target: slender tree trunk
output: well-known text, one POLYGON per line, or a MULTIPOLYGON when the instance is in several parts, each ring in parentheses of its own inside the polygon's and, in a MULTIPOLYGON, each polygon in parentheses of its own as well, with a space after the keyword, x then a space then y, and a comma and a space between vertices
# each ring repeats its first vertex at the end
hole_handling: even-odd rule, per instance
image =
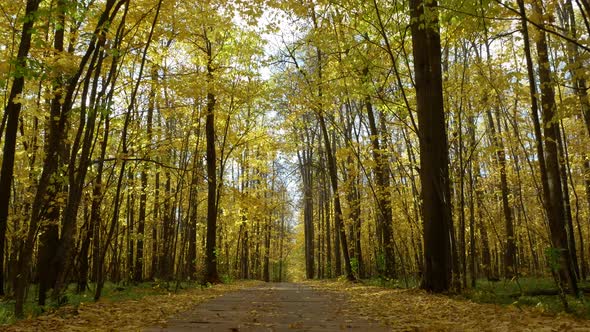
POLYGON ((563 203, 564 207, 565 222, 567 241, 570 257, 574 272, 577 278, 580 278, 580 268, 578 262, 575 237, 573 223, 573 217, 571 209, 570 194, 568 184, 568 177, 567 175, 570 167, 569 163, 567 147, 565 137, 562 137, 560 124, 559 120, 556 126, 559 130, 557 141, 560 169, 559 169, 562 186, 563 203))
POLYGON ((379 141, 380 134, 378 130, 371 101, 369 97, 365 97, 365 106, 367 113, 371 138, 372 152, 375 163, 374 171, 375 173, 375 193, 378 207, 377 216, 377 223, 382 231, 383 237, 385 266, 384 277, 392 279, 396 277, 395 268, 395 256, 393 234, 393 218, 389 190, 390 183, 389 170, 384 152, 379 141))
MULTIPOLYGON (((2 257, 0 264, 0 292, 4 293, 4 264, 3 260, 4 254, 6 232, 9 212, 10 198, 13 176, 17 135, 18 125, 22 104, 16 100, 17 96, 21 95, 24 89, 25 79, 24 74, 27 66, 26 61, 31 45, 34 24, 37 18, 36 13, 38 9, 40 0, 27 0, 20 41, 17 54, 15 68, 20 74, 16 75, 13 81, 4 114, 6 118, 6 125, 2 161, 0 172, 0 257, 2 257)), ((16 303, 15 308, 15 314, 18 318, 23 316, 23 310, 25 286, 28 281, 29 273, 18 275, 17 280, 18 287, 15 290, 16 303)), ((19 261, 19 266, 25 262, 19 261)), ((27 268, 29 262, 26 262, 27 268)))
POLYGON ((207 201, 207 231, 206 254, 206 264, 205 281, 212 283, 220 283, 217 268, 217 256, 219 253, 216 244, 217 222, 217 176, 215 136, 215 112, 216 98, 214 94, 211 90, 213 82, 212 51, 212 47, 211 42, 207 39, 206 43, 207 57, 208 61, 207 66, 207 84, 209 85, 207 95, 206 133, 206 151, 208 192, 207 201))
MULTIPOLYGON (((158 235, 158 226, 156 222, 152 226, 152 249, 150 275, 150 279, 152 280, 160 274, 159 267, 159 258, 160 254, 158 249, 159 247, 158 235)), ((154 182, 155 182, 154 205, 154 220, 158 220, 161 216, 160 209, 160 172, 156 167, 156 172, 154 182)))
POLYGON ((463 122, 463 110, 461 106, 458 110, 458 127, 459 137, 458 142, 459 146, 457 150, 459 155, 459 208, 459 254, 461 269, 461 280, 462 288, 467 288, 467 256, 466 238, 465 215, 465 176, 464 172, 465 168, 464 163, 463 122))
POLYGON ((305 134, 302 138, 305 145, 302 152, 298 152, 299 167, 302 180, 303 191, 304 219, 304 230, 305 256, 306 278, 311 279, 314 277, 314 245, 313 241, 314 237, 313 216, 313 183, 312 160, 313 152, 311 144, 312 144, 312 137, 307 129, 305 134))
MULTIPOLYGON (((98 262, 99 266, 98 271, 94 299, 96 301, 101 297, 106 275, 105 267, 106 255, 113 237, 115 238, 115 243, 112 256, 112 262, 114 262, 116 267, 118 267, 117 249, 118 245, 118 222, 120 211, 119 212, 120 207, 121 193, 123 185, 123 180, 125 172, 127 161, 124 159, 121 164, 118 175, 116 191, 113 200, 113 214, 108 232, 102 246, 98 262)), ((126 142, 127 138, 127 129, 130 115, 128 111, 122 135, 123 147, 124 154, 127 152, 126 142)), ((118 273, 115 268, 113 270, 114 280, 118 279, 118 273)))
MULTIPOLYGON (((584 70, 583 63, 580 59, 578 46, 572 43, 567 43, 566 48, 568 55, 568 61, 571 68, 570 70, 571 78, 574 87, 574 91, 579 100, 581 113, 577 116, 581 116, 586 126, 588 135, 590 135, 590 102, 588 98, 587 85, 585 77, 579 73, 584 70)), ((565 29, 569 32, 569 36, 573 39, 578 39, 575 14, 571 0, 564 1, 564 16, 563 21, 565 29)), ((580 243, 580 254, 581 270, 579 272, 583 281, 588 273, 588 263, 585 257, 585 250, 584 239, 581 233, 581 227, 578 228, 580 243)), ((588 207, 590 210, 590 165, 588 162, 588 153, 586 153, 585 159, 583 165, 585 176, 585 185, 588 207)), ((577 198, 575 203, 578 204, 577 198)))
MULTIPOLYGON (((474 172, 473 172, 476 156, 472 155, 469 161, 468 168, 468 175, 469 199, 468 203, 469 207, 469 230, 470 248, 469 252, 470 262, 470 280, 471 288, 475 289, 477 277, 476 256, 475 231, 475 206, 474 202, 475 190, 474 172)), ((476 143, 475 131, 476 125, 475 116, 471 115, 468 122, 469 149, 475 149, 477 142, 476 143)))
POLYGON ((270 262, 271 240, 271 230, 272 214, 268 216, 267 221, 265 227, 264 235, 265 239, 265 244, 263 264, 263 279, 266 283, 270 281, 270 262))
MULTIPOLYGON (((142 168, 140 182, 141 189, 139 207, 139 214, 137 224, 137 233, 138 237, 137 244, 137 252, 134 270, 134 280, 140 283, 143 279, 144 253, 144 238, 147 203, 147 197, 148 173, 146 168, 142 168)), ((146 122, 146 131, 148 143, 148 148, 151 148, 152 141, 153 117, 155 105, 156 91, 158 75, 158 71, 156 66, 153 66, 151 72, 152 83, 149 95, 146 122)))
MULTIPOLYGON (((70 270, 77 228, 77 216, 87 172, 89 167, 94 138, 94 132, 97 115, 96 99, 99 78, 105 53, 100 47, 106 43, 106 31, 102 30, 99 36, 92 37, 95 41, 94 47, 89 47, 88 54, 93 54, 89 67, 93 68, 96 63, 96 74, 89 97, 91 109, 85 124, 83 120, 86 114, 86 100, 91 84, 91 75, 87 75, 84 81, 80 111, 80 124, 72 148, 72 154, 69 161, 68 180, 70 186, 61 229, 61 237, 53 261, 57 272, 55 285, 52 294, 52 298, 57 301, 67 284, 67 278, 70 270), (82 140, 82 133, 85 127, 85 132, 82 140), (77 167, 75 161, 79 159, 77 167), (75 157, 79 154, 79 158, 75 157)), ((112 21, 125 1, 108 0, 99 22, 112 21)), ((81 65, 77 74, 69 83, 69 87, 64 104, 64 109, 69 110, 73 106, 74 84, 80 76, 85 67, 81 65)), ((115 45, 119 45, 122 29, 118 29, 115 45)), ((127 6, 121 22, 121 27, 124 23, 127 6)), ((65 120, 62 116, 61 128, 65 126, 65 120)), ((101 23, 97 31, 103 28, 101 23)), ((145 52, 142 64, 145 62, 145 52)), ((116 61, 111 65, 116 66, 116 61)), ((109 86, 108 82, 103 86, 109 86)), ((135 97, 136 91, 132 97, 135 97)))
POLYGON ((354 280, 355 278, 352 272, 347 240, 346 233, 343 223, 343 218, 338 185, 338 179, 335 158, 332 152, 332 148, 323 114, 322 115, 320 110, 317 114, 324 140, 324 144, 326 151, 328 166, 328 171, 332 187, 332 191, 334 194, 334 215, 337 232, 345 262, 345 269, 346 277, 350 280, 354 280))
MULTIPOLYGON (((322 208, 324 212, 325 233, 326 251, 326 276, 331 279, 332 275, 332 234, 331 229, 330 206, 330 198, 328 186, 326 177, 324 171, 321 180, 322 188, 321 194, 323 197, 323 204, 322 208)), ((323 154, 320 154, 320 160, 323 160, 323 154)))
POLYGON ((353 209, 353 217, 354 223, 353 225, 354 250, 357 262, 358 270, 358 277, 361 279, 365 278, 366 273, 365 268, 364 260, 362 250, 361 235, 362 237, 361 230, 362 225, 361 218, 361 199, 360 194, 358 189, 359 183, 356 182, 354 190, 354 199, 355 203, 353 209))
POLYGON ((285 226, 285 217, 283 213, 281 216, 280 227, 279 248, 279 263, 278 278, 278 282, 282 282, 283 280, 283 272, 284 248, 285 226))
MULTIPOLYGON (((539 62, 539 76, 541 91, 542 116, 544 132, 545 156, 547 182, 546 205, 551 234, 552 246, 559 251, 559 274, 560 282, 569 286, 569 291, 578 295, 577 279, 568 247, 568 240, 565 221, 565 214, 563 198, 563 189, 561 181, 560 172, 558 144, 560 133, 558 122, 555 117, 556 109, 554 89, 549 62, 549 55, 545 32, 539 29, 539 36, 536 40, 537 51, 539 62)), ((533 9, 538 17, 543 17, 542 10, 538 2, 533 2, 533 9)))
MULTIPOLYGON (((240 244, 241 250, 239 258, 240 262, 240 275, 242 279, 249 279, 249 262, 250 256, 249 245, 249 236, 247 208, 244 206, 244 212, 242 216, 242 221, 240 225, 240 233, 242 236, 240 244)), ((249 181, 249 170, 246 169, 246 161, 248 157, 248 151, 247 148, 244 152, 242 160, 242 167, 238 169, 238 173, 241 180, 241 193, 246 194, 249 189, 250 184, 249 181)))
POLYGON ((318 187, 317 214, 319 222, 318 223, 318 228, 317 253, 318 251, 317 260, 318 260, 317 265, 318 270, 317 273, 319 279, 325 278, 325 255, 326 257, 325 248, 325 232, 324 234, 325 226, 324 201, 324 197, 319 186, 318 187))
MULTIPOLYGON (((197 272, 197 246, 196 248, 197 235, 196 231, 199 218, 199 213, 198 209, 199 203, 198 185, 200 177, 202 174, 202 167, 203 169, 202 159, 197 157, 198 155, 197 150, 200 144, 197 143, 195 149, 195 155, 193 165, 195 169, 192 174, 190 193, 190 197, 189 201, 192 206, 190 212, 188 230, 188 247, 187 260, 188 268, 187 272, 190 279, 196 278, 197 272)), ((196 136, 200 137, 200 133, 196 136)))
POLYGON ((507 179, 505 149, 501 137, 501 133, 497 130, 493 120, 492 112, 488 109, 486 112, 490 134, 496 150, 496 161, 500 170, 500 179, 501 197, 504 216, 506 235, 506 241, 504 255, 504 276, 506 279, 510 279, 515 275, 516 271, 515 261, 516 257, 516 245, 514 231, 514 224, 512 212, 509 202, 509 191, 507 179))
MULTIPOLYGON (((101 144, 100 160, 98 162, 98 170, 93 190, 90 217, 86 233, 87 234, 83 234, 83 241, 81 250, 78 256, 78 267, 80 271, 78 283, 78 291, 84 291, 87 287, 88 261, 88 254, 91 238, 93 242, 93 280, 96 281, 100 247, 100 226, 101 222, 100 205, 103 197, 102 182, 102 175, 107 146, 109 132, 110 119, 108 115, 100 116, 105 123, 105 128, 101 144)), ((110 70, 106 81, 102 82, 102 90, 97 94, 99 79, 102 74, 100 70, 104 59, 104 53, 101 52, 95 74, 90 100, 90 104, 93 110, 88 120, 85 139, 80 158, 80 167, 85 167, 85 170, 81 170, 77 178, 70 172, 71 187, 77 187, 76 191, 82 196, 82 187, 84 184, 86 171, 90 166, 91 145, 94 145, 94 125, 96 114, 95 109, 106 105, 112 100, 115 83, 115 78, 117 70, 117 58, 111 62, 110 70), (110 90, 105 98, 105 93, 110 85, 110 90)), ((79 204, 79 200, 75 201, 68 202, 67 210, 71 209, 71 204, 79 204)), ((59 258, 57 256, 53 258, 52 264, 57 266, 56 260, 59 258)), ((119 37, 122 27, 123 23, 120 24, 117 36, 119 37)), ((83 91, 83 97, 85 100, 85 94, 83 91)), ((115 39, 120 42, 120 38, 115 39)))

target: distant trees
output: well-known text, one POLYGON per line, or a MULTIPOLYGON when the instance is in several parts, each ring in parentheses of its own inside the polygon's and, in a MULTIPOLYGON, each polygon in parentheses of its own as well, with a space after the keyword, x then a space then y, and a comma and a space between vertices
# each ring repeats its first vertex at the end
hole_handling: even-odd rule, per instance
MULTIPOLYGON (((93 282, 94 299, 99 299, 105 282, 140 282, 146 280, 194 280, 214 282, 234 275, 234 261, 252 266, 253 276, 267 280, 285 280, 291 243, 281 238, 291 236, 289 203, 283 169, 279 169, 276 152, 281 143, 267 144, 276 125, 268 115, 270 89, 255 68, 261 63, 261 40, 252 26, 231 25, 231 16, 223 16, 227 25, 209 21, 211 13, 220 12, 227 4, 221 2, 206 8, 186 3, 172 17, 170 4, 164 1, 135 3, 123 0, 106 0, 84 4, 59 0, 46 2, 28 1, 26 13, 15 6, 6 7, 22 24, 20 48, 2 40, 0 50, 9 61, 1 62, 0 83, 7 93, 0 101, 6 106, 1 127, 3 149, 0 194, 2 239, 0 289, 16 298, 16 315, 23 316, 26 293, 31 283, 38 283, 38 304, 45 305, 50 290, 52 303, 63 303, 66 286, 75 280, 81 293, 93 282), (235 224, 238 215, 232 213, 235 204, 246 204, 233 169, 255 159, 258 168, 257 195, 247 198, 253 207, 243 226, 254 234, 248 243, 242 243, 235 224), (244 161, 241 157, 244 150, 261 145, 268 148, 244 161), (233 251, 243 245, 251 248, 252 255, 238 258, 233 251), (214 189, 206 200, 207 188, 214 189)), ((3 36, 11 28, 3 23, 0 27, 3 36)))
POLYGON ((424 288, 434 291, 456 290, 475 284, 478 277, 515 279, 523 275, 545 275, 556 265, 565 290, 576 292, 575 280, 586 272, 588 249, 580 244, 587 243, 588 231, 580 222, 590 213, 590 207, 576 192, 588 185, 586 153, 576 140, 586 141, 584 108, 588 101, 579 88, 585 84, 583 60, 575 60, 577 51, 586 47, 574 27, 582 23, 587 9, 564 2, 560 8, 540 5, 512 7, 491 2, 472 4, 452 2, 440 7, 434 1, 410 1, 408 11, 397 4, 374 1, 362 4, 345 1, 328 3, 316 2, 303 6, 292 3, 286 7, 296 28, 298 38, 285 38, 281 56, 284 117, 300 152, 314 150, 307 158, 305 178, 317 179, 317 186, 307 180, 302 188, 305 205, 305 258, 316 263, 314 269, 307 267, 308 276, 321 277, 341 273, 342 241, 335 241, 338 212, 327 213, 318 206, 340 205, 345 226, 355 237, 346 239, 353 273, 359 276, 362 265, 367 275, 405 279, 411 274, 420 278, 424 288), (337 193, 320 185, 328 182, 330 149, 338 166, 337 193), (489 17, 521 18, 523 37, 504 33, 510 26, 489 17), (322 105, 323 120, 308 121, 317 105, 322 105), (316 140, 302 140, 301 132, 312 133, 316 140), (321 144, 325 125, 330 143, 321 144), (558 17, 563 27, 556 28, 544 22, 555 22, 558 17), (354 254, 357 247, 363 253, 360 264, 354 254), (460 13, 445 9, 456 5, 460 13), (411 39, 404 28, 411 26, 411 39), (561 65, 568 62, 575 72, 561 65), (536 11, 528 16, 524 9, 536 11), (522 88, 529 85, 530 95, 522 88), (527 26, 534 26, 530 36, 527 26))

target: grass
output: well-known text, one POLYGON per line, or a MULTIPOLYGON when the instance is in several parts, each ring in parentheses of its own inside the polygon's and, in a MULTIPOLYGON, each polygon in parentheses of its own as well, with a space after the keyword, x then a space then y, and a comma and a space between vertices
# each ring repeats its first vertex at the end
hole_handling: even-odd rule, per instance
MULTIPOLYGON (((525 295, 528 293, 545 290, 555 290, 556 286, 554 282, 551 278, 542 278, 524 277, 517 280, 507 280, 496 282, 490 282, 485 279, 478 280, 476 288, 465 291, 462 295, 466 298, 475 302, 482 303, 492 303, 504 305, 525 306, 531 306, 548 313, 555 314, 566 311, 559 295, 525 295)), ((567 300, 569 307, 569 312, 580 318, 590 319, 590 298, 585 294, 580 299, 567 294, 567 300)), ((589 281, 581 281, 578 286, 585 288, 590 287, 589 281)))
POLYGON ((409 277, 404 279, 395 279, 375 278, 365 279, 361 280, 362 283, 369 286, 373 286, 398 289, 399 288, 414 288, 419 287, 420 280, 413 277, 409 277))
MULTIPOLYGON (((176 282, 155 281, 134 284, 130 283, 126 284, 109 282, 105 283, 100 301, 110 301, 115 302, 127 300, 138 300, 146 296, 155 295, 164 295, 174 292, 176 287, 176 282)), ((48 298, 46 306, 37 306, 37 300, 38 290, 36 285, 32 285, 29 289, 28 296, 24 308, 25 317, 35 317, 45 312, 49 312, 54 310, 59 306, 48 298)), ((71 284, 65 293, 66 304, 76 308, 82 303, 89 302, 93 302, 95 286, 94 284, 89 284, 90 289, 80 293, 76 293, 76 284, 71 284)), ((14 314, 14 306, 15 302, 12 298, 0 299, 0 326, 14 323, 17 319, 14 314)), ((179 289, 197 287, 203 287, 195 282, 181 282, 179 289)))

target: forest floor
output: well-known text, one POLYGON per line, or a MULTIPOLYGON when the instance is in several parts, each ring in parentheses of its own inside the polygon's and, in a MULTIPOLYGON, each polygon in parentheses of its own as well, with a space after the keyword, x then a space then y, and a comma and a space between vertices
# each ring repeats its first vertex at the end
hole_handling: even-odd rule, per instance
POLYGON ((574 317, 568 314, 554 314, 537 307, 511 305, 479 304, 460 298, 430 294, 417 289, 391 289, 341 281, 308 281, 300 283, 268 283, 249 281, 200 289, 190 289, 174 294, 147 296, 139 300, 107 301, 84 303, 76 307, 65 307, 38 317, 20 321, 10 326, 0 326, 0 330, 17 331, 87 331, 91 330, 112 331, 292 331, 296 330, 313 331, 564 331, 590 331, 590 321, 574 317))

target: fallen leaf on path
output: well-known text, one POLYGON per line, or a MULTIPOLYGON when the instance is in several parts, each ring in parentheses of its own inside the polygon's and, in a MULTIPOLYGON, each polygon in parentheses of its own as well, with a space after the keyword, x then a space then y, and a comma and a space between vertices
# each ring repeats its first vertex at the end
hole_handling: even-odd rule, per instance
POLYGON ((186 311, 198 304, 226 293, 252 285, 257 282, 248 281, 229 284, 222 284, 203 289, 197 288, 185 290, 176 294, 172 293, 161 295, 146 296, 140 300, 128 300, 113 302, 102 300, 98 302, 82 303, 77 308, 66 306, 59 309, 52 313, 35 318, 19 321, 12 325, 0 327, 1 331, 136 331, 149 326, 162 326, 168 319, 176 314, 186 311))
POLYGON ((492 304, 480 304, 465 300, 454 299, 447 296, 431 294, 419 289, 386 289, 378 287, 362 285, 341 281, 305 281, 306 284, 320 291, 328 292, 335 296, 347 294, 346 302, 342 306, 345 311, 356 317, 365 317, 380 321, 391 327, 392 331, 590 331, 590 321, 581 319, 565 314, 550 316, 533 308, 509 306, 505 307, 492 304))

